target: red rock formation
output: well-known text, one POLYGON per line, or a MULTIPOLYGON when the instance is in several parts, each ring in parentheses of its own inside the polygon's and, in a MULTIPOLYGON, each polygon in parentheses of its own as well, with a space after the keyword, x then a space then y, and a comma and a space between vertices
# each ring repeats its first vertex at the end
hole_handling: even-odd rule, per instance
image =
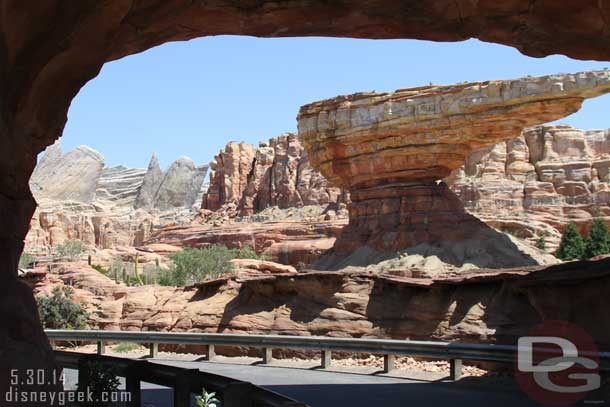
POLYGON ((327 335, 337 337, 355 337, 513 343, 533 326, 545 319, 563 319, 577 324, 590 333, 602 349, 610 348, 610 319, 606 311, 610 305, 610 258, 595 262, 575 262, 544 268, 529 268, 497 271, 473 270, 458 277, 444 277, 436 279, 411 278, 403 271, 391 271, 377 276, 367 273, 322 272, 297 274, 262 274, 257 278, 250 272, 238 277, 187 288, 177 288, 153 286, 123 287, 86 266, 62 265, 45 279, 30 281, 39 295, 47 293, 52 284, 69 284, 75 287, 77 299, 83 301, 91 313, 91 326, 103 329, 281 334, 288 335, 327 335))
POLYGON ((309 152, 312 165, 323 173, 332 184, 351 191, 350 224, 335 244, 333 257, 318 267, 335 267, 358 247, 368 246, 381 253, 391 253, 421 244, 451 248, 458 242, 472 239, 473 245, 465 251, 481 250, 482 255, 500 261, 491 263, 487 259, 459 260, 459 266, 469 261, 481 266, 498 267, 532 264, 516 247, 472 216, 466 214, 461 203, 443 183, 436 183, 463 164, 472 150, 518 137, 524 127, 553 120, 577 111, 584 99, 610 92, 610 73, 605 71, 447 86, 433 86, 401 90, 391 93, 361 93, 314 103, 302 107, 299 114, 299 134, 309 152))
POLYGON ((221 227, 211 224, 198 225, 194 224, 163 228, 149 239, 144 247, 153 247, 158 244, 170 245, 172 247, 201 247, 213 244, 221 244, 231 248, 251 247, 258 253, 266 254, 273 260, 280 263, 289 265, 310 264, 318 259, 320 255, 330 249, 346 224, 347 220, 325 221, 314 221, 310 220, 296 221, 285 221, 272 222, 239 222, 222 224, 221 227))
POLYGON ((340 190, 329 186, 325 178, 311 167, 306 153, 296 135, 289 133, 270 139, 268 143, 260 143, 258 150, 246 143, 231 142, 215 157, 211 167, 210 183, 208 191, 203 198, 202 208, 227 213, 231 216, 242 215, 251 215, 269 207, 276 206, 280 208, 299 207, 306 205, 322 205, 337 202, 340 197, 340 190))
POLYGON ((37 155, 60 136, 66 123, 69 105, 82 86, 98 74, 103 64, 166 42, 220 34, 267 36, 304 36, 317 35, 374 38, 414 38, 441 41, 455 41, 473 38, 510 45, 529 55, 538 56, 559 53, 582 59, 610 59, 610 31, 607 24, 610 5, 605 1, 587 0, 567 2, 519 0, 500 3, 496 0, 482 0, 475 3, 461 0, 391 1, 319 2, 315 1, 289 2, 262 1, 246 4, 224 1, 209 3, 156 0, 144 2, 66 2, 53 0, 35 4, 18 0, 7 0, 2 3, 0 26, 4 46, 1 60, 2 114, 0 118, 0 279, 4 299, 17 292, 28 299, 25 313, 16 315, 13 307, 22 300, 0 304, 0 315, 5 322, 0 330, 0 342, 9 344, 0 359, 2 365, 54 368, 50 362, 50 351, 36 317, 32 298, 16 280, 17 264, 36 204, 28 187, 28 180, 34 169, 37 155), (16 360, 22 354, 33 355, 34 364, 28 365, 24 359, 16 360))
POLYGON ((610 136, 608 131, 584 131, 563 125, 546 125, 525 130, 519 138, 473 152, 464 166, 454 171, 446 180, 452 189, 460 198, 468 211, 496 228, 533 242, 542 236, 546 237, 548 248, 553 249, 557 245, 563 228, 570 222, 575 222, 582 233, 586 234, 593 218, 600 215, 610 222, 610 186, 609 182, 610 148, 610 136))

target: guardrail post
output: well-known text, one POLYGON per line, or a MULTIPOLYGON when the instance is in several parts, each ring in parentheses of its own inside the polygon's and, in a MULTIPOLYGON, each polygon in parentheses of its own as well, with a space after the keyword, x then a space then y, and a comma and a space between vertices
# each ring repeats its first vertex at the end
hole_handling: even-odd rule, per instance
POLYGON ((262 363, 265 364, 270 364, 273 359, 273 357, 272 353, 273 349, 271 348, 263 348, 262 351, 262 363))
POLYGON ((329 350, 322 350, 321 359, 321 367, 322 369, 326 369, 330 367, 331 366, 331 362, 332 356, 331 358, 332 352, 329 350))
POLYGON ((149 357, 152 358, 156 358, 158 355, 158 343, 150 343, 149 346, 149 357))
POLYGON ((450 380, 455 381, 460 379, 461 378, 462 370, 462 360, 460 359, 450 359, 450 380))
POLYGON ((57 349, 56 342, 54 340, 50 340, 49 342, 52 350, 56 350, 57 349))
POLYGON ((222 404, 221 403, 222 407, 248 407, 252 406, 252 399, 250 396, 252 389, 252 384, 247 382, 235 382, 229 384, 222 392, 221 400, 222 404))
POLYGON ((384 357, 384 365, 383 372, 385 373, 389 373, 395 369, 395 355, 393 354, 385 354, 384 357))
POLYGON ((97 341, 97 354, 100 355, 104 355, 105 353, 105 342, 101 340, 97 341))
POLYGON ((215 348, 213 344, 208 344, 207 347, 206 355, 204 359, 204 360, 209 361, 213 360, 216 355, 215 352, 215 348))

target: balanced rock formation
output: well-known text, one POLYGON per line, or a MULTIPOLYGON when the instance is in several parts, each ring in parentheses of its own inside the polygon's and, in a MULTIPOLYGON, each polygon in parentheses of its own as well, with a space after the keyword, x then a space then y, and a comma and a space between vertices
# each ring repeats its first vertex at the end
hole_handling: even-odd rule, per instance
POLYGON ((268 143, 260 143, 258 150, 249 144, 230 142, 223 151, 216 155, 211 165, 210 184, 207 192, 203 197, 202 208, 214 211, 226 211, 232 216, 252 215, 266 208, 276 206, 280 208, 299 207, 309 205, 323 205, 334 203, 343 198, 339 189, 330 186, 324 177, 309 165, 309 157, 295 134, 288 133, 275 138, 270 139, 268 143))
POLYGON ((5 352, 0 357, 0 363, 23 370, 36 368, 55 369, 51 351, 40 325, 31 293, 16 282, 17 264, 36 204, 28 185, 38 154, 60 136, 67 121, 69 104, 82 87, 99 73, 104 63, 143 51, 166 42, 223 34, 250 35, 264 37, 314 35, 372 38, 413 38, 440 41, 458 41, 473 38, 510 45, 529 55, 538 56, 560 53, 583 59, 610 59, 607 2, 588 0, 567 2, 519 0, 500 3, 496 0, 467 1, 437 0, 400 2, 392 1, 319 2, 315 1, 287 2, 260 1, 246 6, 237 2, 202 3, 171 0, 160 2, 69 2, 51 0, 42 4, 12 0, 7 0, 1 31, 6 45, 2 82, 3 96, 0 145, 0 266, 1 285, 8 293, 0 313, 5 321, 0 333, 5 352))
POLYGON ((333 185, 349 190, 352 202, 349 206, 349 224, 335 244, 333 253, 320 267, 333 268, 344 262, 346 257, 359 248, 365 246, 372 248, 375 253, 354 260, 361 265, 380 260, 378 256, 411 248, 418 254, 444 256, 443 260, 461 266, 471 263, 481 267, 504 267, 531 264, 535 261, 508 239, 465 212, 462 203, 441 180, 463 164, 474 150, 517 138, 525 127, 555 120, 577 111, 585 99, 610 92, 610 71, 596 71, 567 75, 558 75, 502 81, 493 81, 445 86, 428 86, 385 93, 360 93, 313 103, 302 107, 298 117, 299 131, 312 163, 333 185))
POLYGON ((197 167, 190 159, 183 157, 174 162, 165 173, 161 170, 154 154, 148 170, 129 168, 124 166, 104 167, 104 158, 100 153, 86 146, 78 147, 64 155, 58 141, 46 151, 32 177, 31 186, 39 205, 32 219, 26 241, 27 251, 44 251, 69 239, 78 239, 90 246, 102 249, 139 245, 149 238, 154 230, 166 225, 189 223, 197 212, 207 165, 197 167))

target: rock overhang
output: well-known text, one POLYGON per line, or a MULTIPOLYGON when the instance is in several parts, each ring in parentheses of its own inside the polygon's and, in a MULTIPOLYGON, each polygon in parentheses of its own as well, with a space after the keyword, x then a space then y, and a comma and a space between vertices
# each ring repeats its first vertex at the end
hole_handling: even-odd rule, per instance
POLYGON ((610 92, 610 70, 601 70, 576 73, 468 83, 443 86, 427 86, 397 90, 393 92, 363 92, 315 102, 301 107, 298 117, 299 135, 308 150, 312 164, 337 186, 350 188, 359 185, 369 185, 372 179, 394 182, 398 180, 430 180, 441 179, 460 166, 472 150, 518 137, 524 128, 562 118, 579 110, 584 100, 610 92))

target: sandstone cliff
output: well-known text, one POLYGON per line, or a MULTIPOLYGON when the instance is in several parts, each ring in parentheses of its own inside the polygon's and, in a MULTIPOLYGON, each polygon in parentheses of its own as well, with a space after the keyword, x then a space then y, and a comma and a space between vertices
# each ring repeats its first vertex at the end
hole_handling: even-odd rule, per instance
POLYGON ((582 233, 586 233, 593 217, 600 216, 610 222, 610 179, 609 175, 610 157, 610 132, 601 130, 583 131, 564 125, 544 125, 525 130, 519 138, 475 151, 467 159, 465 165, 455 171, 446 180, 452 189, 460 198, 468 211, 498 229, 533 242, 544 235, 551 250, 558 245, 561 232, 568 222, 575 222, 582 233))
MULTIPOLYGON (((464 210, 464 206, 444 182, 439 181, 464 164, 473 151, 518 138, 524 128, 559 119, 579 110, 584 100, 610 92, 610 73, 606 70, 440 86, 435 85, 399 90, 386 93, 366 92, 336 97, 302 106, 298 116, 299 136, 308 152, 312 166, 320 171, 334 185, 350 191, 349 224, 337 240, 331 252, 318 266, 322 269, 338 269, 348 264, 369 265, 400 252, 425 256, 434 256, 457 267, 474 266, 496 268, 536 264, 540 260, 525 247, 490 228, 464 210), (365 247, 367 252, 355 253, 365 247)), ((568 189, 579 185, 566 185, 568 189)))
POLYGON ((283 334, 290 335, 325 335, 339 337, 355 337, 509 343, 514 343, 517 337, 526 334, 535 325, 546 319, 560 319, 576 323, 591 334, 601 348, 610 348, 610 319, 606 311, 610 305, 610 258, 594 262, 575 262, 543 268, 528 268, 508 270, 472 270, 460 276, 431 279, 412 278, 407 270, 396 270, 378 275, 367 273, 321 272, 296 274, 292 271, 279 268, 272 274, 261 275, 254 270, 236 278, 222 279, 194 287, 180 288, 152 286, 126 287, 85 266, 70 264, 59 265, 53 273, 26 275, 23 279, 34 286, 38 295, 48 294, 54 285, 71 285, 76 289, 75 298, 84 303, 91 313, 91 328, 132 330, 283 334))
POLYGON ((280 208, 299 207, 309 205, 324 205, 337 202, 341 197, 341 190, 331 186, 321 174, 309 165, 309 158, 301 143, 295 134, 288 133, 275 138, 270 139, 268 143, 260 143, 257 149, 246 143, 229 142, 225 149, 216 155, 211 165, 210 183, 208 191, 203 197, 202 208, 214 211, 226 211, 232 216, 254 214, 266 208, 276 206, 280 208))

